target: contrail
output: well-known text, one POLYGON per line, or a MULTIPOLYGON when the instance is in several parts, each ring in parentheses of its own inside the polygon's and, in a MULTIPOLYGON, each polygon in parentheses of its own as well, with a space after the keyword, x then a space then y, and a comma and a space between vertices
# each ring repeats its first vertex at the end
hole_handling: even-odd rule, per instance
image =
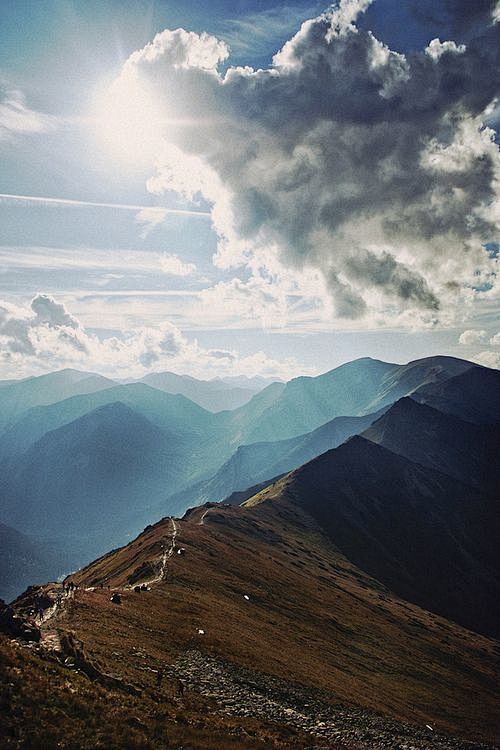
POLYGON ((204 218, 210 218, 211 214, 205 211, 200 211, 185 209, 176 209, 157 206, 150 206, 126 204, 99 202, 76 200, 72 199, 21 195, 0 193, 0 200, 8 200, 32 203, 39 203, 47 205, 57 205, 79 207, 91 207, 106 208, 133 211, 141 211, 156 212, 164 214, 169 214, 180 215, 204 218))

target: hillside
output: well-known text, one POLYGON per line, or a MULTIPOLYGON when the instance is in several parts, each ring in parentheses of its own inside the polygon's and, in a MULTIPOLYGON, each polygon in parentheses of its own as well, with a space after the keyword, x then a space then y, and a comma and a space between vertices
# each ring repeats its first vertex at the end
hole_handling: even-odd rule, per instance
POLYGON ((299 507, 312 515, 340 550, 354 563, 402 597, 474 630, 496 637, 500 635, 500 581, 498 567, 497 541, 500 530, 500 515, 496 498, 480 493, 442 473, 416 464, 357 435, 338 448, 322 455, 247 501, 250 506, 267 501, 290 507, 299 507))
POLYGON ((500 422, 500 371, 481 367, 471 367, 471 368, 446 380, 421 387, 415 394, 415 399, 439 410, 477 424, 487 424, 500 422))
POLYGON ((395 404, 363 433, 363 437, 415 462, 427 467, 441 471, 467 484, 494 491, 499 485, 500 471, 497 458, 500 450, 500 425, 476 425, 417 402, 410 398, 403 398, 395 404))
MULTIPOLYGON (((236 410, 212 413, 182 395, 172 395, 140 382, 120 385, 76 371, 65 371, 4 385, 2 394, 26 392, 26 398, 18 400, 0 440, 0 488, 3 502, 0 521, 29 535, 40 531, 58 543, 69 530, 76 565, 107 549, 127 541, 144 525, 168 513, 180 514, 193 504, 222 499, 261 484, 294 469, 364 429, 396 400, 410 392, 413 399, 435 409, 433 403, 460 413, 461 398, 466 409, 461 424, 444 426, 445 414, 426 425, 425 418, 413 434, 401 413, 397 427, 395 413, 390 417, 393 431, 389 449, 475 486, 487 476, 493 490, 498 476, 494 471, 497 440, 495 428, 469 422, 472 408, 480 411, 486 421, 494 419, 498 392, 498 373, 449 357, 434 357, 399 366, 363 358, 314 378, 297 378, 289 383, 273 382, 236 410), (107 474, 92 453, 90 443, 82 445, 83 434, 99 414, 99 451, 102 457, 113 456, 107 474), (120 421, 113 414, 113 404, 123 404, 120 421), (273 440, 261 439, 270 424, 273 440), (289 437, 304 424, 313 428, 289 437), (104 507, 101 522, 95 510, 100 503, 104 507), (42 403, 58 396, 61 401, 42 403), (66 396, 81 388, 83 393, 66 396), (376 413, 370 409, 382 405, 376 413), (135 446, 132 456, 129 444, 135 446)), ((383 445, 382 437, 371 437, 383 445)))
MULTIPOLYGON (((16 704, 16 712, 5 712, 3 722, 10 732, 21 723, 27 733, 35 726, 55 743, 76 733, 90 746, 100 736, 109 750, 122 747, 124 726, 131 728, 128 747, 156 748, 161 735, 199 750, 231 747, 314 748, 345 750, 379 750, 407 746, 419 750, 480 750, 479 738, 490 742, 499 732, 495 679, 496 643, 403 601, 347 559, 327 537, 316 521, 297 504, 265 501, 252 508, 221 506, 195 509, 180 521, 167 519, 147 529, 133 543, 100 559, 72 577, 79 586, 42 625, 42 644, 27 652, 2 643, 13 690, 9 695, 2 684, 4 705, 16 704), (129 582, 149 582, 150 590, 136 594, 129 582), (29 684, 19 682, 15 670, 19 666, 30 676, 29 684), (84 702, 94 718, 89 723, 79 717, 84 702), (108 587, 121 593, 121 605, 112 604, 108 587), (52 672, 49 684, 44 676, 48 666, 52 672), (160 668, 165 677, 159 686, 157 673, 160 668)), ((24 618, 43 592, 30 591, 16 603, 16 612, 24 618)), ((57 595, 57 585, 45 588, 46 608, 57 595)))

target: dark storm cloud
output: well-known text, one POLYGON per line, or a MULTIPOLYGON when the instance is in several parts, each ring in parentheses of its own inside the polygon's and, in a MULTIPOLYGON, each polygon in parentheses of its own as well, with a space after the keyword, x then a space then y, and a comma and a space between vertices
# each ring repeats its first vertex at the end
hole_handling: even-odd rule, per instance
MULTIPOLYGON (((406 57, 388 49, 369 32, 355 27, 356 15, 370 4, 361 0, 344 0, 338 7, 306 23, 274 59, 273 67, 267 70, 229 69, 223 80, 212 70, 189 67, 173 66, 168 37, 164 37, 165 54, 156 43, 157 69, 147 48, 135 58, 136 69, 161 91, 184 90, 187 103, 176 102, 193 121, 176 140, 184 151, 199 156, 226 189, 235 237, 262 247, 278 247, 282 261, 293 266, 312 265, 321 269, 331 290, 337 314, 351 318, 365 314, 369 292, 383 293, 391 303, 435 312, 452 288, 461 288, 488 260, 481 245, 494 238, 495 221, 491 210, 498 193, 498 152, 491 132, 483 130, 484 113, 498 95, 499 69, 496 49, 500 49, 499 24, 492 26, 491 5, 468 15, 487 20, 480 39, 465 46, 435 39, 427 50, 406 57)), ((231 234, 220 219, 216 226, 222 238, 231 234)), ((448 11, 460 16, 461 5, 450 2, 448 11)))

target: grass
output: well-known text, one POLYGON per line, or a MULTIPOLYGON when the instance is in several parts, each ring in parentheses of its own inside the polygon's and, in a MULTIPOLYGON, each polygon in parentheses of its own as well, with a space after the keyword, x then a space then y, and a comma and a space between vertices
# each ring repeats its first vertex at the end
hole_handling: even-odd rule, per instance
POLYGON ((222 506, 212 509, 200 526, 201 508, 179 523, 177 542, 187 553, 169 559, 166 580, 139 594, 124 588, 131 573, 146 563, 156 564, 172 529, 168 519, 149 528, 130 545, 102 558, 73 577, 81 587, 56 624, 61 632, 72 631, 83 642, 86 654, 100 670, 134 686, 139 696, 98 684, 26 648, 1 640, 1 655, 6 673, 1 682, 2 708, 8 708, 11 718, 3 719, 6 747, 32 748, 30 735, 43 726, 42 738, 50 748, 166 748, 183 746, 195 750, 265 748, 307 748, 314 742, 284 727, 218 714, 215 705, 194 693, 186 693, 182 701, 175 697, 175 686, 165 680, 158 696, 155 670, 171 663, 188 648, 196 648, 245 667, 323 690, 328 701, 354 704, 420 726, 430 723, 435 729, 471 739, 494 740, 500 730, 496 667, 498 644, 395 597, 380 584, 352 565, 322 534, 308 515, 264 502, 253 509, 222 506), (110 603, 110 590, 99 587, 99 582, 122 589, 122 606, 110 603), (83 588, 98 585, 94 592, 83 588))

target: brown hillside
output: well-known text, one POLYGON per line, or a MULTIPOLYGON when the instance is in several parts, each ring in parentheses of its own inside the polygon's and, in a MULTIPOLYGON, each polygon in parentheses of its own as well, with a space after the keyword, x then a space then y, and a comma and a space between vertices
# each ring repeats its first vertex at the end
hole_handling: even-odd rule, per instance
MULTIPOLYGON (((245 732, 266 742, 265 747, 307 747, 310 741, 298 731, 301 727, 329 741, 315 747, 397 748, 411 737, 410 748, 468 747, 460 741, 438 740, 437 731, 491 742, 500 735, 496 670, 497 643, 402 601, 347 560, 303 511, 271 503, 262 503, 253 509, 213 505, 191 511, 183 521, 165 520, 149 528, 131 544, 98 560, 72 578, 80 587, 42 627, 43 644, 59 649, 58 638, 71 631, 82 644, 87 660, 98 672, 85 682, 86 691, 95 686, 94 701, 109 694, 109 705, 100 706, 103 725, 136 713, 149 711, 156 695, 156 670, 162 668, 169 675, 160 691, 161 702, 178 678, 189 688, 177 707, 165 709, 165 727, 179 713, 187 723, 184 732, 196 748, 212 747, 200 734, 226 736, 213 747, 253 747, 245 732), (207 707, 200 695, 211 695, 232 714, 248 714, 236 720, 207 707), (249 687, 267 697, 266 709, 252 713, 249 687), (117 684, 131 687, 118 712, 113 697, 117 684), (336 711, 336 720, 317 721, 312 730, 307 717, 313 712, 329 717, 328 710, 336 711), (278 702, 292 689, 296 708, 275 708, 278 702), (128 580, 150 581, 150 591, 135 593, 128 580), (243 739, 232 746, 229 732, 236 726, 244 727, 243 739), (120 590, 122 604, 109 601, 113 590, 120 590), (236 694, 227 698, 228 684, 236 694), (391 724, 394 719, 410 725, 391 724)), ((37 594, 31 592, 17 601, 18 612, 27 612, 37 594)), ((77 689, 76 695, 65 694, 65 715, 80 695, 71 676, 68 690, 77 689)), ((64 684, 63 667, 57 666, 58 679, 64 684)), ((29 725, 24 706, 24 725, 29 725)))

